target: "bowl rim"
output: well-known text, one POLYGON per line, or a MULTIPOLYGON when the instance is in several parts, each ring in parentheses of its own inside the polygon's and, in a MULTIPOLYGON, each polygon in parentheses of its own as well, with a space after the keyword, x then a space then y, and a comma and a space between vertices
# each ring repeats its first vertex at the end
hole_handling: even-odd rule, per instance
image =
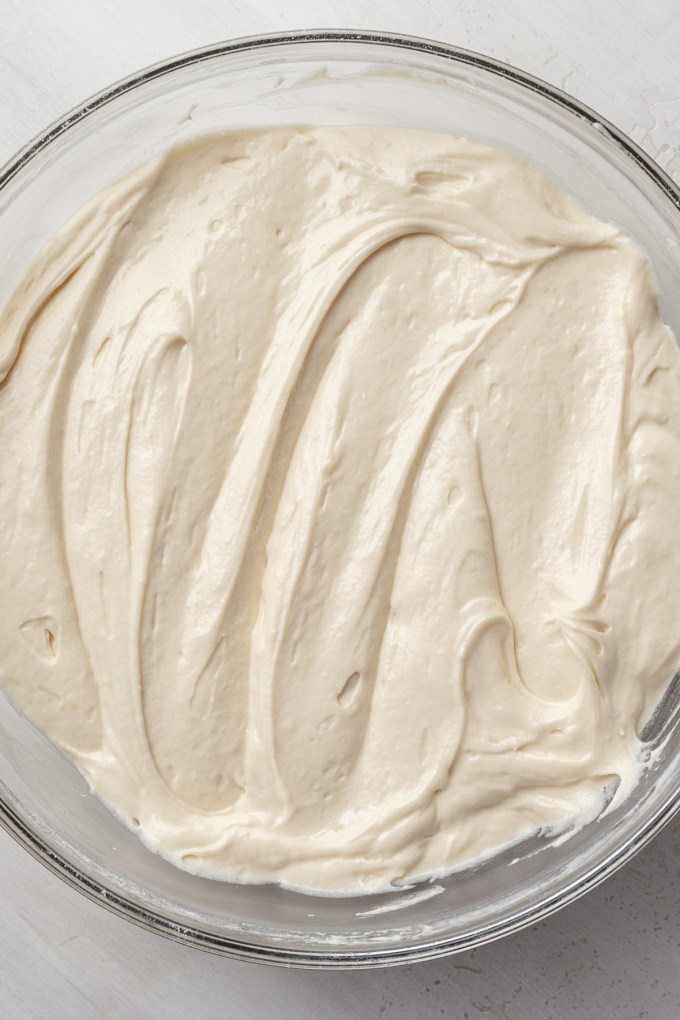
MULTIPOLYGON (((512 917, 477 928, 472 933, 436 938, 421 944, 366 950, 313 950, 272 946, 234 939, 176 921, 157 910, 142 907, 113 888, 85 874, 54 849, 46 845, 3 794, 0 783, 0 825, 35 858, 73 888, 115 914, 174 941, 233 958, 277 965, 327 969, 389 966, 427 960, 483 945, 539 922, 600 884, 638 853, 680 810, 680 784, 670 792, 634 838, 616 848, 582 875, 545 900, 517 911, 512 917)), ((301 44, 352 44, 387 47, 438 57, 458 65, 469 65, 512 83, 558 107, 608 137, 613 144, 646 175, 680 213, 680 189, 669 176, 645 151, 614 125, 585 104, 542 79, 481 53, 425 38, 396 33, 339 29, 312 29, 241 37, 197 48, 150 65, 123 78, 85 100, 39 133, 0 168, 0 193, 38 155, 65 132, 116 99, 153 80, 224 55, 301 44)))

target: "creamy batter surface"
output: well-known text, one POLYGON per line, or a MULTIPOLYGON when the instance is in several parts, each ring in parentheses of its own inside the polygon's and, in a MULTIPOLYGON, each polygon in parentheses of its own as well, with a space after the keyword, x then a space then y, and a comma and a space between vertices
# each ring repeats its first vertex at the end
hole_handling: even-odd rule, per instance
POLYGON ((680 660, 680 353, 660 317, 644 257, 633 243, 506 152, 447 136, 386 128, 277 129, 213 137, 170 152, 104 193, 55 237, 26 276, 0 319, 0 665, 3 686, 76 764, 98 794, 152 847, 180 866, 218 878, 277 882, 332 892, 375 891, 397 880, 454 869, 537 829, 597 815, 606 788, 624 798, 641 773, 639 733, 680 660))

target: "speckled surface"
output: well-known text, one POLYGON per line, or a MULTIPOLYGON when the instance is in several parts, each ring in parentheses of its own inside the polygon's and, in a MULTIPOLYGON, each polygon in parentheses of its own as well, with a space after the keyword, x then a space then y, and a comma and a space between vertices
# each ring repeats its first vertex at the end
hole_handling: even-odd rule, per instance
MULTIPOLYGON (((0 1016, 6 1019, 184 1017, 289 1018, 293 1020, 382 1017, 409 1020, 450 1017, 462 1020, 589 1020, 593 1018, 676 1020, 680 1015, 680 870, 677 865, 680 819, 622 871, 589 896, 532 929, 485 948, 445 960, 381 972, 323 973, 280 970, 224 960, 167 942, 103 911, 57 880, 0 832, 0 1016)), ((122 75, 174 53, 228 37, 304 27, 349 27, 381 29, 428 36, 482 51, 515 64, 571 92, 620 126, 680 181, 680 96, 677 55, 680 50, 680 8, 676 0, 621 0, 607 4, 584 0, 360 0, 163 0, 0 0, 0 162, 63 111, 122 75)))

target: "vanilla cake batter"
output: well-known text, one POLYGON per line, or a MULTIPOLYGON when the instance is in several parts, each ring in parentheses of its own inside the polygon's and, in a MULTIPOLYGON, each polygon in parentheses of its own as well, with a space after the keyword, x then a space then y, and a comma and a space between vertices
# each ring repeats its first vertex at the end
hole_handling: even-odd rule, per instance
POLYGON ((178 865, 217 878, 280 883, 331 892, 365 891, 462 866, 537 829, 593 818, 616 783, 619 800, 634 787, 642 767, 638 734, 680 661, 680 353, 659 315, 644 256, 616 227, 600 222, 533 170, 504 152, 442 135, 371 127, 231 133, 172 151, 104 193, 59 233, 32 267, 0 319, 0 667, 3 686, 78 766, 98 795, 152 847, 178 865))

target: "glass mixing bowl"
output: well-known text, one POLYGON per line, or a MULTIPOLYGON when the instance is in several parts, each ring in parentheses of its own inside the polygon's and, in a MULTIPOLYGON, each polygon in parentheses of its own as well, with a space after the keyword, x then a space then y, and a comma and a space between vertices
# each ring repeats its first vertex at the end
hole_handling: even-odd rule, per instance
MULTIPOLYGON (((657 281, 663 317, 680 337, 680 193, 668 177, 634 144, 587 108, 549 85, 482 56, 422 40, 384 35, 324 31, 246 39, 204 49, 160 64, 131 77, 85 103, 32 142, 0 172, 0 303, 5 301, 45 241, 89 199, 141 163, 178 141, 223 129, 272 124, 378 124, 415 127, 475 136, 525 156, 602 218, 618 222, 647 252, 657 281)), ((624 863, 666 823, 680 805, 680 743, 676 708, 680 684, 674 684, 642 735, 649 740, 653 763, 629 801, 556 846, 541 833, 483 864, 412 889, 359 898, 312 897, 270 886, 245 886, 204 880, 182 872, 151 853, 91 794, 73 766, 4 696, 0 696, 0 821, 34 856, 87 896, 132 921, 175 940, 236 957, 307 966, 374 966, 429 958, 478 945, 534 922, 586 892, 624 863)))

